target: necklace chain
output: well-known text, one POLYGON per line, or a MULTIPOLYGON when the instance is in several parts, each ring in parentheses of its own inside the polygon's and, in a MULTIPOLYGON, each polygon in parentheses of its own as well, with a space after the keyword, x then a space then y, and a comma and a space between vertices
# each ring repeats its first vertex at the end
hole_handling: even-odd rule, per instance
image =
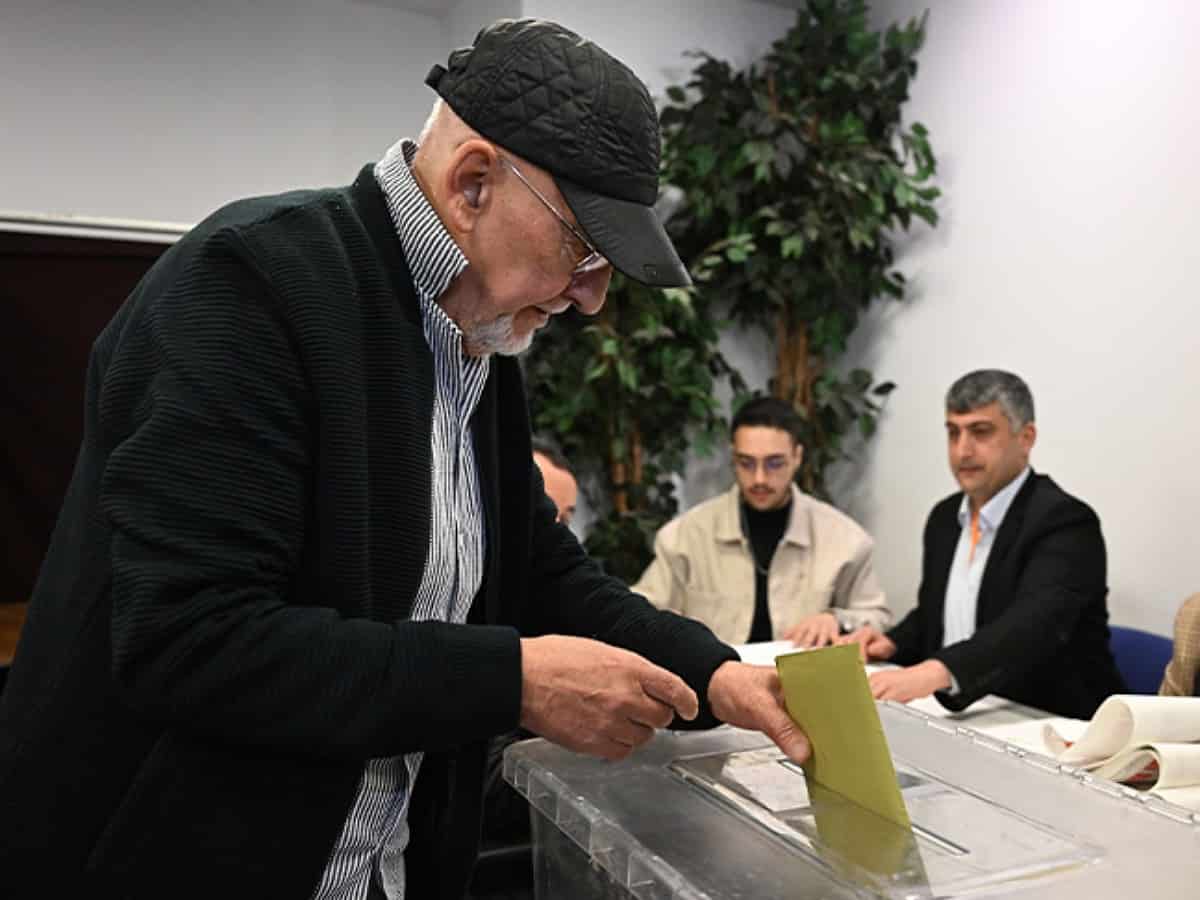
MULTIPOLYGON (((749 545, 750 552, 752 563, 756 572, 764 577, 769 575, 770 560, 767 566, 762 566, 759 562, 754 544, 750 537, 750 532, 747 515, 744 507, 739 503, 739 514, 743 535, 749 545)), ((774 554, 772 551, 772 560, 774 554)))

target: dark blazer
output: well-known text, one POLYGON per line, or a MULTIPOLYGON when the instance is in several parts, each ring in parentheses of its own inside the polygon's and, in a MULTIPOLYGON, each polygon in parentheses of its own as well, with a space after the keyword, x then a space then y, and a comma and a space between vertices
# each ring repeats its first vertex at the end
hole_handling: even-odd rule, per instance
POLYGON ((907 666, 932 657, 941 660, 957 679, 961 693, 936 695, 948 709, 960 710, 989 693, 1065 716, 1088 719, 1106 696, 1126 690, 1109 649, 1105 547, 1098 518, 1089 506, 1064 492, 1048 476, 1031 473, 1009 507, 989 554, 979 590, 975 634, 968 640, 942 648, 945 592, 960 530, 957 515, 962 496, 961 492, 936 504, 925 526, 922 576, 917 607, 887 634, 899 648, 892 661, 907 666))
POLYGON ((703 700, 714 668, 737 655, 700 624, 657 610, 599 571, 556 517, 531 460, 529 425, 520 371, 515 360, 496 358, 472 424, 487 523, 485 576, 466 625, 409 620, 429 541, 433 369, 412 281, 381 192, 369 167, 351 187, 242 201, 213 215, 162 256, 93 346, 84 408, 85 436, 0 708, 0 865, 6 896, 310 897, 343 826, 365 759, 426 751, 411 803, 408 884, 411 897, 461 897, 474 860, 487 738, 517 726, 521 694, 520 634, 564 633, 596 637, 633 650, 681 674, 703 700))

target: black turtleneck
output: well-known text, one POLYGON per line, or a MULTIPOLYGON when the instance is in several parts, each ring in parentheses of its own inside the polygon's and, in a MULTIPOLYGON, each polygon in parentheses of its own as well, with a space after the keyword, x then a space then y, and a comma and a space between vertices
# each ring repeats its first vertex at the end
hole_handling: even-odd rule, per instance
POLYGON ((748 642, 769 641, 773 639, 773 631, 768 604, 768 581, 767 574, 775 551, 786 530, 791 512, 791 501, 779 508, 765 511, 758 511, 739 500, 743 531, 749 542, 755 569, 755 610, 748 642))

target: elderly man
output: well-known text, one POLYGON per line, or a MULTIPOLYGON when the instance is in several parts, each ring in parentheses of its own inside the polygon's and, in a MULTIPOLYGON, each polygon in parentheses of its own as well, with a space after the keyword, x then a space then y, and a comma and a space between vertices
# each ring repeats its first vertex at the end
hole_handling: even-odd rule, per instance
POLYGON ((83 444, 0 709, 0 865, 9 894, 27 884, 38 896, 461 897, 476 851, 486 742, 519 725, 576 750, 618 760, 673 720, 764 729, 796 760, 807 756, 807 743, 783 710, 772 670, 743 664, 702 625, 658 611, 600 572, 561 523, 534 473, 518 353, 550 317, 572 306, 589 315, 601 309, 612 267, 654 286, 687 283, 686 273, 654 215, 660 138, 649 93, 627 68, 593 44, 550 22, 507 19, 487 28, 426 80, 441 97, 418 144, 401 141, 350 186, 240 201, 212 215, 161 257, 96 342, 89 368, 83 444))
POLYGON ((732 460, 736 483, 728 492, 702 503, 663 526, 655 539, 655 558, 633 588, 656 605, 704 621, 721 639, 734 643, 765 641, 778 637, 806 647, 830 645, 840 633, 865 625, 884 628, 892 619, 872 566, 873 541, 848 515, 800 491, 793 481, 803 459, 798 413, 780 399, 765 397, 748 401, 738 411, 731 422, 732 460))
POLYGON ((861 644, 868 659, 893 662, 903 667, 875 673, 870 680, 875 697, 905 702, 933 694, 950 710, 960 710, 990 693, 1065 716, 1088 719, 1105 697, 1125 689, 1109 649, 1105 546, 1098 518, 1089 506, 1063 491, 1051 478, 1032 471, 1028 460, 1037 436, 1032 395, 1020 377, 1000 370, 978 370, 959 378, 946 393, 945 418, 950 467, 962 490, 935 505, 925 527, 922 577, 916 608, 886 635, 869 626, 841 639, 861 644))

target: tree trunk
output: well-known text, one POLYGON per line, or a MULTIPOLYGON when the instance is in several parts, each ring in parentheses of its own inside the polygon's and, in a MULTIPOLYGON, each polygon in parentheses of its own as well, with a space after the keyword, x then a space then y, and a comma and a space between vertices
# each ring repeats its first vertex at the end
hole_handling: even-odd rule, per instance
MULTIPOLYGON (((786 307, 779 312, 777 332, 778 337, 776 374, 774 380, 774 394, 800 412, 808 426, 809 435, 814 439, 817 434, 813 385, 819 373, 819 360, 813 359, 810 353, 808 324, 797 317, 791 309, 786 307)), ((812 492, 815 482, 811 466, 805 465, 801 471, 802 488, 807 492, 812 492)), ((811 453, 815 448, 808 447, 805 452, 811 453)))
POLYGON ((628 441, 630 468, 630 483, 640 487, 643 482, 643 444, 638 426, 633 422, 628 441))
POLYGON ((609 471, 611 484, 613 509, 618 514, 628 513, 627 478, 628 473, 625 458, 614 454, 613 450, 617 445, 618 425, 615 412, 610 409, 608 433, 610 437, 607 442, 608 446, 609 471))
POLYGON ((630 495, 630 487, 641 485, 643 477, 643 444, 637 424, 632 424, 624 442, 625 458, 610 458, 610 476, 612 484, 612 498, 614 511, 622 515, 635 510, 630 495))
POLYGON ((779 314, 777 333, 778 337, 776 375, 774 381, 774 395, 797 408, 810 422, 813 411, 812 383, 814 376, 810 363, 808 330, 807 323, 794 320, 792 312, 785 307, 779 314))
POLYGON ((626 482, 626 467, 624 462, 620 460, 612 460, 610 464, 610 475, 612 482, 612 499, 614 511, 619 514, 624 514, 628 512, 628 500, 626 482))

